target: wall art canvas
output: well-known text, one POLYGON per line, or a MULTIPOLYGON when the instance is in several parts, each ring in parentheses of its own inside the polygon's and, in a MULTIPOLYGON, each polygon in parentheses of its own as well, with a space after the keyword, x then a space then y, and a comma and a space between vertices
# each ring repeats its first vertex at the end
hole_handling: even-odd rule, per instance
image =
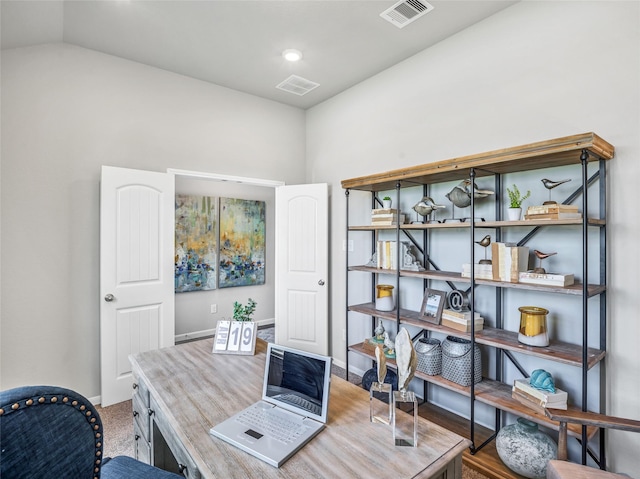
POLYGON ((220 198, 220 241, 219 284, 220 288, 237 286, 260 285, 265 283, 265 238, 266 234, 265 221, 266 202, 260 201, 224 198, 220 198))
POLYGON ((175 202, 175 293, 182 292, 210 290, 216 289, 218 272, 218 198, 206 196, 176 195, 175 202))

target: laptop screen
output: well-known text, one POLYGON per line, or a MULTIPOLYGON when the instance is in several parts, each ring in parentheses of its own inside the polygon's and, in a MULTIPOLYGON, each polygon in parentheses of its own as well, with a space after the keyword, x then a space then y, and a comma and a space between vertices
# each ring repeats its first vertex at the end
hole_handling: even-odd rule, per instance
POLYGON ((331 358, 287 347, 268 343, 267 359, 263 389, 263 399, 285 409, 298 413, 325 423, 327 421, 331 367, 331 358))

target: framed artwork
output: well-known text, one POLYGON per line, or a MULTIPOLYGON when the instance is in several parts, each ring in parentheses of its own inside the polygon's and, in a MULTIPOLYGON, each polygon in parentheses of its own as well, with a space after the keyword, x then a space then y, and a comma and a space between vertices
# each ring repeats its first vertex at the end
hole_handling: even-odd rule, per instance
POLYGON ((435 324, 440 324, 442 313, 446 300, 446 293, 444 292, 428 288, 425 292, 419 317, 422 320, 435 324))
POLYGON ((216 289, 217 285, 218 255, 218 198, 206 196, 175 195, 175 270, 174 279, 175 293, 216 289))
POLYGON ((225 198, 220 198, 220 216, 219 225, 220 229, 219 262, 219 288, 253 285, 260 285, 265 283, 265 238, 266 234, 265 217, 266 203, 261 201, 225 198))

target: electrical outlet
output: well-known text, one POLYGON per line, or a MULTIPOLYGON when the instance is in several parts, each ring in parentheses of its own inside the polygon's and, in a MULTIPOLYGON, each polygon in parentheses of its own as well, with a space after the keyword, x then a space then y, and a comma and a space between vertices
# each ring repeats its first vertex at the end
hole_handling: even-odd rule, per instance
POLYGON ((217 312, 217 304, 211 304, 210 309, 210 313, 212 314, 216 314, 217 312))

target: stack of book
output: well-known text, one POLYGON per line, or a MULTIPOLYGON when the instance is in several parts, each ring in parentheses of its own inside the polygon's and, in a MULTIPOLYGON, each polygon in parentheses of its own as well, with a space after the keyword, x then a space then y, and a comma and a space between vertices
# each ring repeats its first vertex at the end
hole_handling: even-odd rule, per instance
MULTIPOLYGON (((390 241, 381 240, 377 241, 376 254, 376 264, 377 268, 388 269, 397 269, 397 262, 398 258, 396 241, 390 241)), ((400 254, 401 262, 408 251, 408 245, 404 242, 400 242, 402 250, 401 250, 400 254)))
POLYGON ((541 205, 535 206, 529 206, 526 212, 525 217, 526 220, 557 219, 579 219, 583 217, 578 211, 578 206, 574 205, 556 204, 541 205))
MULTIPOLYGON (((385 226, 396 225, 398 221, 398 210, 390 208, 381 208, 377 209, 373 209, 371 215, 371 224, 374 226, 385 226)), ((400 213, 400 224, 404 224, 405 220, 405 215, 400 213)))
POLYGON ((521 272, 519 274, 518 281, 522 283, 564 287, 570 286, 574 284, 574 274, 546 273, 536 273, 532 270, 529 271, 521 272))
POLYGON ((529 383, 529 379, 516 379, 512 389, 512 397, 524 405, 531 408, 544 415, 544 409, 547 408, 567 410, 568 393, 557 388, 555 393, 535 388, 529 383))
MULTIPOLYGON (((471 311, 457 311, 449 309, 444 309, 441 318, 441 325, 463 332, 471 332, 471 311)), ((483 329, 484 322, 484 318, 481 317, 479 313, 475 312, 474 315, 475 331, 479 331, 483 329)))
POLYGON ((529 247, 520 247, 514 244, 495 242, 491 244, 492 249, 492 253, 493 279, 497 281, 510 282, 518 282, 519 278, 519 272, 528 270, 529 254, 529 247))
MULTIPOLYGON (((491 264, 474 264, 474 277, 477 279, 484 279, 493 280, 493 268, 491 264)), ((461 277, 471 278, 471 265, 468 263, 462 265, 462 270, 461 277)))

